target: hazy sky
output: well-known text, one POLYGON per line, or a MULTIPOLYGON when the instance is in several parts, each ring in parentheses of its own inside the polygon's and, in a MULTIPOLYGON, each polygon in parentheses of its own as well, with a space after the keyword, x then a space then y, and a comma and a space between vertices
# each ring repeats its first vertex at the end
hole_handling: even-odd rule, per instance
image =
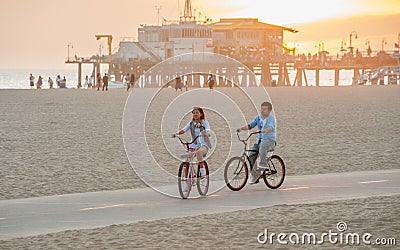
MULTIPOLYGON (((1 0, 0 29, 1 33, 0 46, 0 68, 60 69, 74 67, 64 63, 67 56, 67 45, 71 42, 70 56, 86 57, 99 53, 100 44, 106 52, 107 44, 105 39, 97 41, 94 34, 113 34, 113 50, 117 47, 121 37, 130 37, 137 38, 137 29, 140 24, 156 24, 158 19, 156 10, 156 6, 161 6, 160 13, 160 19, 177 20, 179 16, 183 12, 184 0, 115 0, 111 1, 99 0, 1 0)), ((357 27, 363 28, 355 24, 352 28, 352 20, 346 18, 361 16, 372 15, 382 17, 392 15, 392 19, 381 25, 385 29, 385 33, 379 32, 379 24, 374 24, 374 29, 364 31, 372 34, 359 34, 359 40, 360 46, 366 39, 375 40, 374 46, 378 48, 382 39, 387 40, 388 48, 393 50, 393 44, 397 39, 397 35, 400 31, 400 19, 393 19, 393 14, 400 16, 400 0, 280 0, 276 1, 264 0, 192 0, 192 8, 196 16, 206 16, 218 22, 219 18, 232 17, 253 17, 268 23, 292 27, 301 30, 298 34, 285 37, 286 42, 294 43, 301 47, 329 39, 336 44, 342 39, 348 39, 348 34, 357 27), (318 33, 321 37, 315 37, 315 32, 326 19, 336 19, 341 18, 350 22, 336 22, 343 27, 338 27, 335 32, 318 33)), ((331 48, 327 40, 326 47, 331 48)))

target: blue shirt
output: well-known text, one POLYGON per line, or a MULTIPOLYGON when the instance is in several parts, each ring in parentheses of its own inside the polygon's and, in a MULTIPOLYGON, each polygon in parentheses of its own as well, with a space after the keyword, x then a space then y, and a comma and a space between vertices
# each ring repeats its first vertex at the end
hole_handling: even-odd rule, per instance
POLYGON ((262 124, 263 120, 261 115, 259 115, 256 117, 255 117, 253 121, 248 124, 248 125, 250 128, 251 129, 255 127, 256 126, 258 127, 258 131, 260 131, 269 127, 271 131, 266 133, 259 134, 257 143, 258 145, 258 142, 259 141, 263 139, 270 139, 274 141, 276 141, 276 124, 275 117, 270 113, 265 120, 266 121, 265 124, 262 124))

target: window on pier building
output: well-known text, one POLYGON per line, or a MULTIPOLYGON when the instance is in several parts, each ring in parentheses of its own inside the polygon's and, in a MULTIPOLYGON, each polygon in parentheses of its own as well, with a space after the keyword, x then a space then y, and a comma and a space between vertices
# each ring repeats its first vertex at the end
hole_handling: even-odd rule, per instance
POLYGON ((193 29, 190 28, 186 29, 182 29, 182 37, 195 38, 209 38, 213 35, 212 34, 211 30, 201 29, 193 29))
POLYGON ((237 38, 250 39, 255 39, 259 37, 257 31, 238 31, 237 34, 237 38))

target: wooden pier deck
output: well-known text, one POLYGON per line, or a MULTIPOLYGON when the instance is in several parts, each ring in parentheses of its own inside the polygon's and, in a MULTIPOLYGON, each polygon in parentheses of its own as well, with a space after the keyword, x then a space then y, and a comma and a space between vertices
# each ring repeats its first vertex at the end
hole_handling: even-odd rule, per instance
MULTIPOLYGON (((257 76, 261 76, 261 85, 266 86, 309 86, 305 71, 315 71, 315 86, 320 86, 320 70, 329 70, 334 71, 334 81, 333 86, 339 86, 340 71, 345 70, 353 70, 353 85, 359 76, 382 67, 391 67, 396 70, 387 73, 392 74, 391 79, 396 78, 396 83, 400 78, 399 71, 400 63, 400 59, 385 54, 385 57, 379 56, 364 58, 353 58, 349 59, 344 57, 340 58, 335 56, 325 57, 324 60, 299 60, 300 57, 290 56, 273 60, 264 61, 252 60, 243 60, 242 64, 253 72, 257 76), (295 81, 291 83, 289 77, 289 71, 296 71, 295 81), (272 76, 277 76, 277 81, 272 79, 272 76)), ((147 60, 135 60, 131 61, 113 60, 111 62, 105 57, 99 57, 83 58, 78 58, 68 59, 65 63, 78 65, 78 85, 82 80, 82 64, 93 64, 93 75, 100 71, 100 64, 109 64, 108 75, 114 75, 118 82, 124 75, 134 73, 137 79, 145 75, 144 73, 158 63, 147 60)), ((232 81, 238 80, 240 75, 242 80, 238 85, 252 86, 256 86, 256 81, 247 76, 243 76, 243 67, 238 67, 232 72, 227 73, 232 81)), ((197 65, 201 69, 197 72, 208 72, 217 76, 223 72, 224 65, 220 65, 217 63, 209 62, 204 65, 197 65)), ((188 66, 186 62, 179 67, 184 68, 188 66)), ((165 77, 173 79, 175 75, 165 77)), ((148 87, 152 87, 152 84, 147 84, 148 87)), ((228 77, 225 74, 223 78, 228 77)))

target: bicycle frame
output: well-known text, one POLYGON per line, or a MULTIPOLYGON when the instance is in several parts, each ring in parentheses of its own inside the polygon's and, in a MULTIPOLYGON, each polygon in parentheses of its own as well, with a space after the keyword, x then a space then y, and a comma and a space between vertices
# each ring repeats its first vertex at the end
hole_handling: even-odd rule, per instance
POLYGON ((209 172, 208 167, 206 162, 204 161, 203 169, 205 170, 205 175, 200 173, 200 164, 198 164, 193 160, 196 156, 197 149, 190 148, 189 145, 193 143, 199 136, 195 137, 192 142, 184 142, 179 136, 175 136, 180 140, 181 144, 185 145, 187 154, 186 158, 181 164, 179 168, 178 175, 179 179, 178 180, 178 187, 181 197, 184 199, 188 198, 190 191, 193 186, 197 185, 197 190, 201 196, 205 196, 207 193, 209 185, 209 172))
POLYGON ((237 136, 240 142, 241 141, 244 145, 244 150, 241 157, 244 161, 248 160, 246 161, 249 163, 250 171, 253 167, 253 164, 250 159, 251 156, 254 156, 250 153, 255 153, 256 155, 255 157, 257 158, 259 153, 258 150, 256 150, 248 149, 248 141, 254 134, 258 134, 262 132, 259 131, 258 132, 254 132, 250 133, 250 135, 245 139, 241 139, 238 132, 237 131, 237 136))
POLYGON ((189 145, 195 142, 199 136, 198 136, 195 138, 190 142, 185 142, 178 136, 176 136, 180 141, 182 145, 184 145, 186 148, 186 152, 187 150, 188 154, 185 161, 189 163, 189 173, 185 173, 186 177, 189 174, 191 174, 191 178, 196 178, 197 172, 193 160, 196 156, 196 151, 198 150, 190 148, 189 145))

